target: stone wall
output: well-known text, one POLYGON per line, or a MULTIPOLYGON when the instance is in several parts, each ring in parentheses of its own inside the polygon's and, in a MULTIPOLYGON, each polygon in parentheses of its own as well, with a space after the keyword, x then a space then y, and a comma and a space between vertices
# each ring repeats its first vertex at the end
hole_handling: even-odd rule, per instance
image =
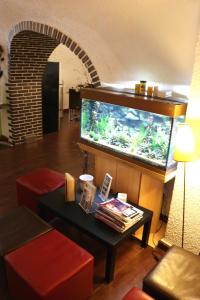
POLYGON ((9 111, 10 116, 9 119, 10 135, 9 137, 13 144, 23 143, 26 137, 30 135, 41 136, 42 134, 42 103, 41 99, 42 83, 42 79, 47 60, 52 51, 59 44, 54 40, 44 35, 28 31, 23 31, 15 36, 11 44, 10 56, 8 89, 9 111))
POLYGON ((10 52, 9 57, 8 80, 7 88, 9 108, 9 141, 13 144, 18 144, 23 143, 25 139, 31 136, 41 137, 43 133, 42 126, 42 79, 44 71, 48 58, 54 49, 61 43, 65 45, 81 60, 90 76, 92 84, 96 87, 100 85, 100 81, 95 68, 85 51, 74 41, 69 37, 55 29, 49 26, 32 22, 22 22, 15 27, 10 33, 9 40, 9 44, 10 52))

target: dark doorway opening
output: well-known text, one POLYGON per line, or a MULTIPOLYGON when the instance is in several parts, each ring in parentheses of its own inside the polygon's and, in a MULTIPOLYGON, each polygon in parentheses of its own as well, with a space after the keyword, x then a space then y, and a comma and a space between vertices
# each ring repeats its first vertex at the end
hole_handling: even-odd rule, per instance
POLYGON ((43 134, 51 133, 54 132, 58 131, 59 125, 59 71, 59 63, 55 62, 48 62, 46 67, 44 73, 42 84, 42 108, 43 130, 43 134))

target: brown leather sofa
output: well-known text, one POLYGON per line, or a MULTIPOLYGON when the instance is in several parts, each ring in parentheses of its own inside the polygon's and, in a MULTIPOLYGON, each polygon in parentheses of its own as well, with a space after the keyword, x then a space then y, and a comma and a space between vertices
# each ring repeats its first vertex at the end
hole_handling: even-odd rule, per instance
POLYGON ((200 299, 200 257, 182 248, 176 246, 172 246, 161 260, 147 276, 143 279, 143 290, 152 297, 158 300, 179 300, 195 300, 200 299))

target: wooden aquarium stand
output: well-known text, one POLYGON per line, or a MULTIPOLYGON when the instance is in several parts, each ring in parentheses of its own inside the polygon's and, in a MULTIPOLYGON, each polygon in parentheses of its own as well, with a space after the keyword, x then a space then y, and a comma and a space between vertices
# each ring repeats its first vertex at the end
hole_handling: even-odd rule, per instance
POLYGON ((152 236, 156 231, 158 226, 161 210, 163 200, 163 196, 164 184, 170 180, 174 177, 176 173, 176 169, 171 169, 167 174, 156 172, 153 168, 145 167, 145 165, 139 165, 135 163, 122 158, 116 152, 116 155, 109 153, 109 151, 100 150, 83 142, 79 142, 78 145, 82 151, 94 155, 95 159, 95 170, 94 168, 95 183, 97 186, 101 186, 106 172, 108 173, 113 177, 111 189, 115 193, 119 192, 126 193, 129 200, 152 211, 153 211, 152 226, 151 224, 150 237, 149 244, 152 245, 152 236))

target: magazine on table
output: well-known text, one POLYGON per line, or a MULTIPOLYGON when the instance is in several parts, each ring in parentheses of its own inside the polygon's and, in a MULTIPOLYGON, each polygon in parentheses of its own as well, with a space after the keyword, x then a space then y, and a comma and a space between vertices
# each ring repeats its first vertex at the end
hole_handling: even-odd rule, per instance
POLYGON ((99 213, 98 211, 95 216, 95 217, 103 222, 117 231, 121 233, 122 233, 138 222, 142 217, 141 215, 136 217, 133 221, 133 223, 131 223, 125 226, 126 225, 121 225, 117 224, 114 220, 114 222, 111 220, 106 217, 108 216, 104 216, 100 214, 99 213))
POLYGON ((103 211, 99 210, 96 211, 96 216, 99 216, 112 222, 116 225, 119 226, 124 229, 127 229, 132 226, 136 222, 142 218, 142 215, 139 215, 139 214, 132 219, 131 220, 130 222, 126 222, 112 216, 108 214, 103 211))
POLYGON ((97 210, 96 211, 103 213, 113 219, 126 224, 132 223, 134 218, 138 215, 140 214, 136 214, 130 218, 131 217, 121 216, 118 214, 116 214, 107 209, 103 208, 105 207, 98 206, 97 210))
POLYGON ((97 210, 96 213, 96 215, 100 216, 107 219, 111 221, 117 225, 123 227, 125 227, 129 225, 129 223, 124 222, 119 219, 113 217, 112 215, 108 214, 101 210, 97 210))
POLYGON ((96 210, 95 217, 111 227, 117 231, 122 233, 129 228, 138 222, 143 216, 143 211, 139 209, 128 203, 122 201, 118 199, 113 198, 104 202, 99 204, 96 210))
POLYGON ((96 218, 103 222, 109 226, 117 231, 122 233, 123 232, 126 230, 121 228, 123 227, 121 227, 109 220, 101 216, 97 215, 96 214, 96 218))
POLYGON ((143 211, 128 203, 115 198, 113 198, 111 199, 99 204, 99 209, 101 209, 115 216, 117 216, 121 218, 122 220, 127 221, 129 220, 138 214, 143 215, 143 211))

